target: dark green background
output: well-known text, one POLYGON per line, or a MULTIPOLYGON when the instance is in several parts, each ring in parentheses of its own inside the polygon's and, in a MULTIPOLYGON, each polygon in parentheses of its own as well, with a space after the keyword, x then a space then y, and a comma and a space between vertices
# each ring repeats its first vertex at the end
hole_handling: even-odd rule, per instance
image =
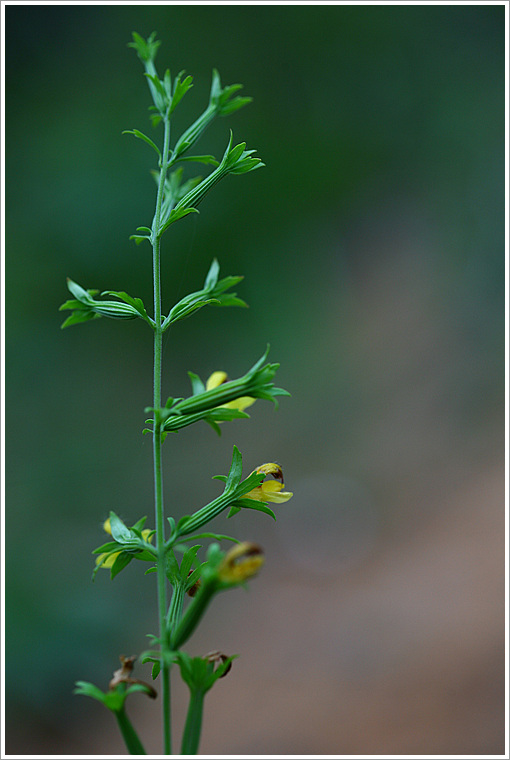
MULTIPOLYGON (((151 260, 148 244, 137 247, 127 239, 137 226, 150 224, 155 200, 151 148, 120 132, 133 127, 152 134, 148 118, 149 93, 136 54, 126 46, 132 31, 160 36, 159 71, 187 69, 196 83, 175 114, 175 138, 207 103, 212 67, 218 68, 224 84, 241 81, 255 102, 230 118, 218 120, 196 148, 221 155, 230 129, 268 165, 250 176, 226 178, 202 204, 200 212, 176 224, 163 238, 164 309, 202 283, 212 257, 219 258, 223 274, 245 274, 239 290, 250 310, 206 309, 168 331, 165 341, 163 395, 187 395, 189 369, 205 378, 216 368, 238 377, 271 345, 270 360, 282 362, 277 382, 292 393, 277 412, 261 401, 252 408, 252 420, 224 425, 220 440, 206 424, 185 430, 165 443, 165 496, 168 512, 179 517, 216 496, 219 487, 210 477, 228 470, 233 442, 242 450, 247 473, 261 462, 279 460, 295 499, 278 508, 278 523, 255 512, 213 526, 264 545, 267 565, 247 593, 238 590, 220 598, 188 648, 193 655, 216 649, 242 655, 207 703, 202 752, 224 754, 502 753, 503 743, 504 92, 504 6, 274 6, 158 6, 7 6, 6 11, 6 644, 7 748, 8 753, 95 754, 123 752, 113 721, 97 703, 70 695, 76 678, 106 686, 120 655, 143 651, 156 627, 154 578, 135 562, 111 584, 105 572, 90 584, 91 550, 104 540, 100 524, 112 508, 131 524, 145 513, 152 525, 151 441, 140 434, 152 391, 152 336, 145 323, 102 320, 60 331, 66 275, 87 288, 125 290, 151 304, 151 260)), ((159 707, 134 696, 129 706, 150 754, 160 752, 159 707)), ((177 725, 182 725, 185 690, 175 688, 177 725)))

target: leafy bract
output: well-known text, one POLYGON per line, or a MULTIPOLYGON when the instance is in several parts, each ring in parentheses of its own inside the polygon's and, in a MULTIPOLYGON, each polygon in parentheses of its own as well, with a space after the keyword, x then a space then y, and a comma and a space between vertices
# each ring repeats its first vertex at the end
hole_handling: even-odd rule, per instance
POLYGON ((208 305, 227 306, 236 306, 247 307, 246 303, 237 297, 236 293, 225 293, 237 284, 244 278, 240 276, 229 276, 218 281, 219 265, 217 259, 214 259, 207 274, 204 287, 200 290, 187 295, 176 304, 162 323, 162 329, 166 330, 172 323, 185 318, 204 306, 208 305))
POLYGON ((150 325, 154 325, 153 321, 148 315, 140 298, 133 298, 124 292, 106 291, 100 295, 112 295, 121 301, 96 300, 94 296, 98 294, 98 290, 85 290, 68 277, 67 282, 68 288, 74 297, 74 300, 68 300, 60 307, 60 311, 72 309, 74 313, 64 321, 61 327, 64 328, 75 324, 104 316, 116 319, 133 319, 140 317, 150 325))

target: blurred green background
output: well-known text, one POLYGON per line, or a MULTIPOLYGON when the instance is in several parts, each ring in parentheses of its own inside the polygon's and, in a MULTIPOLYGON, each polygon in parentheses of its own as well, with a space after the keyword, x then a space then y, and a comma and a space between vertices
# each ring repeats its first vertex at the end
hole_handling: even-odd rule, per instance
MULTIPOLYGON (((70 695, 76 678, 106 686, 120 655, 141 652, 156 629, 155 581, 135 562, 112 583, 105 571, 91 584, 92 549, 103 541, 102 522, 112 508, 130 523, 146 513, 152 526, 151 440, 140 434, 152 391, 152 336, 144 323, 102 320, 60 331, 66 275, 88 288, 125 290, 151 304, 150 248, 127 240, 137 226, 150 224, 155 200, 152 150, 121 130, 137 128, 150 134, 149 94, 137 55, 127 47, 132 31, 160 36, 159 72, 187 69, 196 83, 175 114, 175 138, 205 108, 214 66, 225 84, 240 82, 255 102, 230 118, 217 120, 196 148, 221 155, 231 128, 268 166, 246 177, 229 177, 190 215, 163 237, 164 308, 201 286, 212 257, 219 257, 222 274, 246 275, 238 290, 251 309, 206 309, 166 333, 163 395, 188 395, 188 369, 205 378, 216 368, 238 377, 271 345, 270 360, 281 362, 277 383, 292 392, 277 411, 259 400, 247 420, 224 425, 221 439, 205 424, 184 430, 164 444, 167 510, 179 517, 215 497, 219 487, 210 477, 228 470, 233 442, 243 451, 246 474, 263 461, 280 461, 294 500, 279 507, 277 523, 256 512, 216 520, 214 528, 264 545, 267 566, 250 588, 221 596, 187 648, 194 656, 215 649, 242 655, 207 702, 201 751, 211 754, 487 754, 504 752, 504 6, 167 5, 6 6, 6 751, 15 754, 116 754, 125 751, 112 719, 97 703, 70 695)), ((127 706, 151 754, 160 752, 159 706, 135 695, 127 706)), ((176 730, 184 721, 185 687, 174 684, 176 730)), ((137 676, 148 679, 149 667, 138 665, 137 676)))

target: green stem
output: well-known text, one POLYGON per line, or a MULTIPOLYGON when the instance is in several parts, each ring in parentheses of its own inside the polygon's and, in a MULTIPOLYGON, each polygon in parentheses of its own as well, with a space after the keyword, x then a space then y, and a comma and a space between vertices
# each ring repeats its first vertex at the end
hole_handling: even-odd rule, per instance
POLYGON ((123 706, 120 710, 116 710, 115 713, 119 727, 129 753, 133 755, 145 755, 146 752, 139 738, 126 713, 123 706))
POLYGON ((205 692, 193 689, 190 692, 190 699, 185 727, 183 734, 181 750, 181 754, 186 755, 190 755, 197 754, 200 739, 202 723, 203 707, 205 692))
POLYGON ((162 434, 160 417, 161 401, 162 357, 161 280, 160 253, 160 223, 164 184, 168 165, 170 130, 170 123, 167 117, 164 122, 164 141, 155 212, 152 230, 153 254, 154 323, 154 387, 153 404, 155 412, 153 439, 155 502, 156 543, 158 552, 157 573, 159 632, 161 641, 162 655, 161 669, 162 677, 162 698, 163 720, 164 750, 165 754, 172 754, 171 742, 170 687, 169 665, 165 661, 163 654, 168 649, 166 620, 167 600, 165 565, 165 550, 163 486, 161 459, 162 434))
POLYGON ((172 649, 177 650, 184 644, 194 631, 213 597, 218 590, 218 585, 214 582, 206 582, 199 588, 196 595, 180 620, 178 624, 172 631, 171 645, 172 649))

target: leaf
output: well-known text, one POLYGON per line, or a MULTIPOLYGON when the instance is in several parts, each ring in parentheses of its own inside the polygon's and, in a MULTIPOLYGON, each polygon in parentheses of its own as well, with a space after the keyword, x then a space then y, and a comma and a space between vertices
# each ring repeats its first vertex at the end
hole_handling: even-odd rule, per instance
POLYGON ((172 114, 174 110, 182 98, 186 93, 193 85, 192 83, 193 79, 191 76, 187 76, 181 83, 180 79, 181 75, 185 72, 180 72, 178 76, 176 77, 174 85, 174 91, 172 99, 170 105, 169 114, 172 114))
POLYGON ((228 535, 213 533, 215 532, 206 532, 198 534, 186 537, 186 541, 192 541, 197 539, 206 538, 212 538, 218 541, 223 540, 228 540, 237 543, 241 543, 238 539, 228 535))
POLYGON ((141 531, 147 519, 147 516, 145 516, 141 518, 132 526, 132 530, 139 531, 141 531))
POLYGON ((242 456, 236 445, 234 445, 233 452, 232 461, 225 486, 225 491, 231 491, 237 486, 241 479, 242 471, 242 456))
POLYGON ((120 572, 130 563, 134 556, 126 552, 122 551, 118 556, 115 561, 111 569, 111 579, 113 580, 116 575, 120 572))
POLYGON ((116 297, 120 299, 134 308, 142 318, 152 326, 155 325, 153 321, 148 315, 142 300, 139 298, 134 298, 130 296, 130 295, 123 291, 105 291, 100 295, 111 295, 116 297))
POLYGON ((93 300, 90 293, 86 291, 80 286, 69 278, 67 278, 67 286, 70 292, 74 295, 77 300, 86 305, 90 304, 93 300))
POLYGON ((199 377, 199 376, 192 372, 188 371, 188 375, 190 379, 192 387, 192 394, 195 395, 199 393, 205 392, 205 386, 199 377))
POLYGON ((137 246, 138 245, 144 240, 148 240, 150 241, 150 236, 131 235, 130 237, 129 235, 129 240, 134 240, 137 246))
POLYGON ((110 541, 93 550, 91 554, 98 554, 121 550, 123 548, 118 543, 113 541, 110 541))
POLYGON ((214 258, 211 264, 206 277, 204 285, 205 290, 211 289, 217 284, 220 268, 218 260, 214 258))
POLYGON ((247 97, 237 97, 228 103, 221 107, 221 116, 226 116, 231 114, 248 104, 254 100, 250 97, 246 96, 247 97))
POLYGON ((163 84, 155 74, 151 74, 147 72, 143 73, 154 86, 157 91, 162 97, 164 103, 167 99, 167 94, 163 84))
POLYGON ((232 506, 237 509, 250 509, 263 512, 271 517, 276 521, 276 516, 272 509, 262 503, 255 500, 249 499, 239 499, 232 503, 232 506))
POLYGON ((176 559, 173 551, 169 551, 166 556, 166 569, 165 571, 167 575, 173 582, 177 582, 180 576, 180 572, 179 565, 176 559))
POLYGON ((91 683, 83 681, 77 681, 75 684, 76 687, 73 692, 74 694, 87 696, 96 699, 106 705, 106 697, 105 693, 101 691, 98 687, 91 683))
POLYGON ((171 77, 170 70, 167 68, 164 75, 163 82, 164 87, 168 98, 171 98, 171 77))
POLYGON ((192 207, 180 207, 172 210, 165 224, 160 228, 159 233, 160 235, 172 224, 191 213, 199 213, 197 209, 192 207))
POLYGON ((202 163, 208 165, 219 166, 219 163, 215 157, 211 155, 199 155, 197 156, 179 156, 176 160, 183 162, 185 161, 202 163))
POLYGON ((188 575, 193 563, 196 559, 197 554, 199 549, 202 548, 201 545, 196 545, 189 548, 184 554, 181 561, 180 572, 181 581, 186 582, 188 575))
POLYGON ((145 63, 154 60, 157 51, 162 41, 155 39, 156 32, 152 32, 148 39, 146 40, 137 33, 132 31, 133 42, 128 43, 128 47, 131 47, 135 49, 140 59, 145 63))
POLYGON ((124 130, 121 134, 132 134, 136 137, 144 141, 154 149, 157 152, 160 162, 162 158, 160 149, 158 147, 150 138, 140 131, 136 129, 131 130, 124 130))
POLYGON ((61 329, 63 329, 74 324, 76 324, 99 318, 102 316, 91 311, 76 311, 68 317, 61 325, 61 329))
POLYGON ((124 544, 132 541, 133 535, 129 529, 119 517, 111 510, 109 515, 110 521, 110 525, 112 537, 119 543, 124 544))
POLYGON ((198 300, 192 299, 189 295, 177 303, 171 310, 168 316, 164 321, 162 325, 162 329, 166 329, 171 324, 176 321, 181 320, 191 315, 195 311, 205 306, 216 302, 218 300, 213 298, 198 300))

